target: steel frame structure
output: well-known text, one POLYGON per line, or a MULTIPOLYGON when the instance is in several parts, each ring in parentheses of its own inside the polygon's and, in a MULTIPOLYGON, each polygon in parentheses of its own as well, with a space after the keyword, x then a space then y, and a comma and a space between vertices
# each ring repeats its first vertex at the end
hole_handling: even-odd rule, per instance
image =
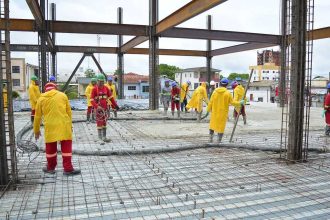
MULTIPOLYGON (((41 59, 41 70, 42 86, 47 82, 47 58, 46 54, 50 52, 52 56, 52 75, 56 75, 56 54, 59 52, 83 53, 83 59, 87 54, 98 53, 107 53, 117 54, 117 70, 119 74, 119 97, 123 97, 123 82, 122 75, 124 71, 124 54, 149 54, 150 96, 150 100, 149 105, 151 110, 158 109, 159 105, 158 97, 159 95, 159 85, 158 81, 159 75, 158 67, 159 55, 190 56, 196 56, 205 57, 208 69, 208 82, 210 79, 210 73, 212 57, 227 54, 268 47, 279 45, 283 51, 289 42, 283 41, 284 37, 289 38, 284 32, 280 35, 214 30, 211 29, 211 16, 207 17, 208 24, 207 29, 177 28, 176 26, 189 19, 194 17, 211 8, 227 1, 228 0, 193 0, 162 20, 158 22, 158 0, 149 0, 149 25, 141 25, 123 24, 122 13, 122 9, 118 7, 118 23, 106 23, 63 21, 56 20, 56 4, 51 4, 51 19, 49 20, 45 12, 45 0, 26 0, 35 19, 0 19, 0 30, 9 32, 14 31, 37 32, 40 39, 40 45, 10 45, 10 51, 29 51, 36 52, 40 51, 41 59), (117 47, 62 46, 55 43, 55 39, 56 33, 104 34, 105 35, 118 35, 118 43, 117 47), (159 37, 173 38, 194 39, 207 40, 207 47, 205 51, 193 50, 159 49, 159 37), (239 42, 245 42, 238 45, 217 49, 212 49, 211 44, 212 40, 239 42), (134 48, 138 45, 149 40, 149 48, 134 48), (123 35, 135 36, 129 42, 123 43, 123 35)), ((327 27, 305 33, 308 36, 312 35, 314 40, 326 38, 330 38, 330 27, 327 27)), ((300 125, 303 115, 292 111, 290 114, 297 119, 292 122, 291 129, 300 125)), ((281 80, 281 85, 285 84, 284 80, 285 76, 282 69, 281 80)), ((299 147, 296 142, 292 142, 289 148, 295 148, 299 147)), ((281 104, 283 104, 285 98, 281 98, 281 104)), ((293 137, 302 139, 301 135, 293 137)), ((287 24, 283 21, 282 27, 287 24)), ((283 95, 284 86, 281 86, 283 95)), ((303 41, 308 39, 305 35, 303 41)), ((1 135, 5 132, 2 128, 1 135)), ((304 87, 301 81, 300 86, 304 87)), ((300 42, 300 46, 305 47, 300 42)), ((298 72, 302 69, 299 67, 298 72)), ((282 18, 286 15, 282 14, 282 18)), ((291 159, 295 160, 295 156, 291 159)))

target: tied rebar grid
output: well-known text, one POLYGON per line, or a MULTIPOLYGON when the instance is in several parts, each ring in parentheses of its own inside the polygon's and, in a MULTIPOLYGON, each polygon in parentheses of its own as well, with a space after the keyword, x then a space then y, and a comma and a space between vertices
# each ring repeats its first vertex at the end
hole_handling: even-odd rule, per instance
MULTIPOLYGON (((19 176, 20 182, 17 191, 8 191, 0 201, 0 218, 48 218, 61 219, 66 217, 80 219, 96 217, 129 218, 161 219, 176 218, 210 218, 218 216, 229 218, 244 218, 261 217, 268 218, 311 217, 320 218, 329 215, 330 210, 327 205, 330 199, 329 181, 330 155, 315 155, 315 159, 306 164, 288 165, 277 159, 279 155, 257 151, 216 148, 203 148, 187 151, 180 151, 173 153, 159 153, 140 155, 131 154, 128 150, 148 145, 154 145, 160 147, 166 144, 176 144, 183 147, 187 142, 188 138, 178 139, 168 139, 147 134, 141 128, 145 122, 111 121, 108 127, 109 134, 112 138, 112 143, 99 146, 88 132, 96 132, 95 124, 74 123, 74 149, 83 146, 85 151, 95 148, 122 148, 123 156, 86 156, 77 154, 73 155, 74 166, 82 169, 82 175, 74 177, 66 177, 62 174, 61 157, 59 153, 57 172, 54 176, 42 173, 41 169, 46 161, 44 152, 31 163, 26 155, 19 157, 19 176)), ((199 140, 206 142, 207 135, 199 140)), ((32 135, 28 132, 24 139, 32 135)), ((42 147, 43 143, 39 141, 38 146, 42 147)), ((197 140, 191 140, 195 145, 197 140)))

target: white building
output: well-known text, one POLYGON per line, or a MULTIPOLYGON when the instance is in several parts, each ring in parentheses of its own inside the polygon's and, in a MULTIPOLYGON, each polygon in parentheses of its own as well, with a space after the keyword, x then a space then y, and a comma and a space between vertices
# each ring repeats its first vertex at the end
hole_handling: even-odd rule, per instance
POLYGON ((272 81, 264 80, 266 81, 255 82, 251 82, 246 96, 249 101, 254 102, 265 102, 267 103, 274 102, 274 98, 273 100, 271 99, 275 97, 275 84, 277 84, 276 82, 272 81))
MULTIPOLYGON (((192 68, 184 69, 181 71, 175 74, 175 81, 184 83, 185 82, 190 81, 192 85, 193 86, 189 88, 192 89, 196 89, 202 82, 206 82, 207 80, 207 68, 205 67, 194 67, 196 68, 192 68)), ((217 86, 220 78, 220 74, 221 70, 211 68, 211 80, 213 80, 216 82, 217 86)))

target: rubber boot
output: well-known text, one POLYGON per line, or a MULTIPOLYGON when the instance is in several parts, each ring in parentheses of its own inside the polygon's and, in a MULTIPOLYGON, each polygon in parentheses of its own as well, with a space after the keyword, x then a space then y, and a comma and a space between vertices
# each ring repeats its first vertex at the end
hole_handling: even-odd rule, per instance
POLYGON ((33 125, 34 121, 34 116, 31 116, 31 122, 33 125))
POLYGON ((164 110, 164 116, 167 116, 167 110, 164 110))
POLYGON ((177 115, 179 119, 180 117, 180 111, 177 111, 177 115))
POLYGON ((330 126, 326 125, 325 130, 325 135, 330 136, 330 126))
POLYGON ((197 121, 198 123, 202 120, 201 119, 202 112, 198 113, 197 111, 197 121))
POLYGON ((221 143, 223 135, 223 133, 218 133, 218 143, 221 143))
POLYGON ((90 114, 87 114, 87 123, 90 123, 90 114))
POLYGON ((243 116, 244 125, 248 124, 247 123, 247 119, 246 116, 243 116))
POLYGON ((106 137, 106 128, 104 128, 102 129, 103 135, 103 140, 104 142, 109 143, 111 140, 106 137))
POLYGON ((173 117, 174 117, 174 111, 171 112, 173 117))
POLYGON ((103 138, 102 129, 98 129, 98 136, 99 140, 103 140, 103 138))
POLYGON ((114 117, 117 118, 117 111, 115 109, 114 113, 114 117))
POLYGON ((92 117, 92 122, 95 123, 96 122, 95 119, 95 115, 93 111, 92 115, 91 119, 92 117))

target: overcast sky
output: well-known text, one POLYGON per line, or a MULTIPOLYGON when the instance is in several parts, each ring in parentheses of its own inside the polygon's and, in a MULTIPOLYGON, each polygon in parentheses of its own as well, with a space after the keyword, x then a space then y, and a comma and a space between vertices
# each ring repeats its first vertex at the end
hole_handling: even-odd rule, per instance
MULTIPOLYGON (((280 0, 229 0, 183 23, 178 27, 206 28, 206 15, 212 15, 213 29, 273 34, 279 34, 280 0)), ((103 22, 117 23, 117 7, 123 7, 123 21, 127 24, 139 24, 148 25, 148 0, 97 0, 93 1, 87 0, 49 0, 49 4, 54 2, 57 6, 57 20, 103 22)), ((256 65, 257 50, 213 57, 213 68, 221 69, 226 74, 232 72, 248 72, 249 65, 256 65)), ((330 70, 330 39, 314 41, 313 75, 327 75, 330 70)), ((166 38, 160 38, 160 48, 175 49, 206 50, 206 40, 194 40, 166 38)), ((97 36, 86 34, 57 34, 56 44, 64 45, 97 46, 97 36)), ((182 68, 187 68, 207 65, 205 58, 199 57, 165 56, 160 56, 160 63, 164 63, 182 68)), ((124 66, 125 72, 133 72, 143 74, 148 74, 148 55, 124 55, 124 66)), ((330 26, 329 12, 330 0, 316 0, 315 5, 315 28, 330 26)), ((58 53, 58 74, 70 73, 81 58, 82 54, 58 53)), ((10 0, 10 18, 24 18, 29 19, 33 18, 25 0, 10 0)), ((189 0, 159 0, 159 21, 189 2, 189 0)), ((24 44, 37 44, 37 33, 11 32, 11 43, 24 44)), ((117 65, 117 58, 115 54, 109 55, 101 54, 101 64, 105 72, 114 72, 117 65)), ((11 57, 24 57, 28 63, 37 64, 38 60, 37 53, 14 52, 11 57)), ((110 35, 101 35, 101 46, 117 46, 117 37, 110 35)), ((212 41, 212 49, 238 44, 237 42, 212 41)), ((85 59, 82 66, 97 69, 91 59, 85 59)), ((124 36, 124 43, 133 37, 131 36, 124 36)), ((147 41, 137 47, 148 47, 147 41)), ((278 50, 278 46, 270 49, 278 50)))

